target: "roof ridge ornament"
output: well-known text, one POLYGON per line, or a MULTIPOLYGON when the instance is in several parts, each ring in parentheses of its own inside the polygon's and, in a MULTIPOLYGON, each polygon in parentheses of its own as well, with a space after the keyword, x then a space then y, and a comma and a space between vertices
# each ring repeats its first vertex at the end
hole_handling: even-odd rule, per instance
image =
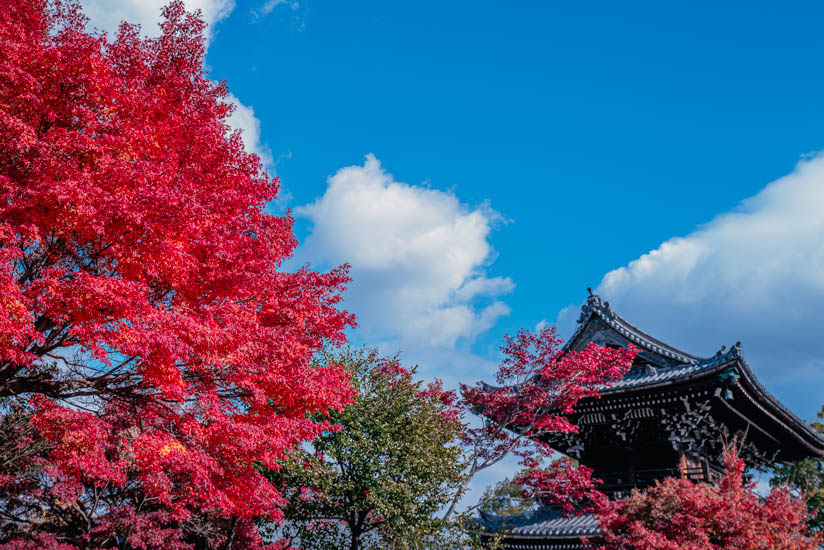
POLYGON ((593 292, 590 286, 586 288, 589 294, 585 303, 582 307, 577 323, 580 324, 584 322, 590 314, 599 311, 603 315, 610 319, 614 319, 615 315, 609 303, 593 292))
POLYGON ((742 346, 740 341, 738 341, 728 349, 722 345, 721 348, 706 362, 714 363, 743 357, 742 350, 742 346))

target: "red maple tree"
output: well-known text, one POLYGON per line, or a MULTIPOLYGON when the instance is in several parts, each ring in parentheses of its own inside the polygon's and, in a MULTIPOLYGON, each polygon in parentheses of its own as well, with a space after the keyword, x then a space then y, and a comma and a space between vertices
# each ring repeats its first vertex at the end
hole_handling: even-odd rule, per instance
POLYGON ((337 307, 348 270, 286 272, 281 268, 296 246, 291 217, 268 215, 265 205, 277 195, 279 182, 267 175, 258 158, 244 151, 241 136, 228 128, 227 87, 204 77, 204 23, 176 0, 164 9, 161 36, 142 39, 138 27, 123 24, 114 38, 86 32, 84 18, 76 2, 55 0, 0 0, 0 261, 0 402, 6 439, 0 443, 4 467, 0 479, 0 540, 15 548, 82 547, 188 548, 192 540, 248 545, 256 539, 252 516, 279 517, 280 494, 256 470, 256 464, 273 467, 286 451, 329 427, 306 419, 308 412, 339 408, 352 397, 347 378, 337 366, 313 367, 309 360, 324 342, 340 342, 353 317, 337 307))
POLYGON ((787 488, 775 487, 765 499, 754 493, 754 483, 744 481, 745 464, 737 455, 733 447, 725 455, 726 471, 717 486, 680 479, 669 478, 644 491, 635 491, 625 500, 609 503, 601 510, 599 520, 605 532, 606 550, 817 550, 822 543, 821 535, 807 532, 808 513, 804 501, 794 498, 787 488))
MULTIPOLYGON (((633 347, 616 349, 591 343, 581 351, 565 350, 554 326, 547 326, 535 333, 522 329, 514 336, 507 335, 501 348, 504 357, 496 374, 497 387, 481 383, 471 387, 462 386, 458 409, 474 411, 484 417, 484 425, 477 427, 467 426, 461 440, 466 450, 468 464, 464 488, 477 473, 496 464, 512 453, 530 472, 512 481, 524 487, 527 496, 537 498, 546 504, 559 505, 569 514, 583 505, 600 503, 604 497, 596 488, 598 480, 592 478, 592 470, 567 459, 556 461, 549 469, 536 469, 542 460, 554 458, 554 454, 546 439, 553 434, 577 432, 578 428, 568 420, 568 416, 581 398, 599 396, 602 389, 621 379, 630 367, 639 350, 633 347)), ((456 509, 462 491, 447 511, 447 518, 456 509)))

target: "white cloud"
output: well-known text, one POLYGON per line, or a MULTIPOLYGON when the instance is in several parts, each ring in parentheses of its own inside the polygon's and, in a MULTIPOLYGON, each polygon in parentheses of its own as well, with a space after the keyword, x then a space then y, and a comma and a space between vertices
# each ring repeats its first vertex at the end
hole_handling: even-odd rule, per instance
MULTIPOLYGON (((156 36, 159 32, 159 23, 162 9, 170 0, 82 0, 84 12, 90 19, 90 26, 113 34, 123 20, 133 24, 140 24, 144 34, 156 36)), ((208 24, 207 33, 207 40, 213 36, 214 25, 226 17, 233 11, 235 4, 234 0, 184 0, 187 11, 201 10, 204 20, 208 24)))
POLYGON ((233 94, 229 93, 227 100, 234 105, 235 108, 230 117, 228 122, 232 128, 241 130, 246 151, 258 155, 265 167, 274 170, 275 164, 271 150, 268 145, 263 142, 261 136, 261 125, 260 120, 254 115, 254 109, 250 106, 245 105, 233 94))
POLYGON ((824 287, 824 155, 799 163, 791 174, 771 183, 755 196, 744 201, 734 211, 721 215, 688 236, 670 239, 655 250, 606 275, 597 290, 624 316, 646 330, 689 351, 709 355, 722 345, 742 341, 745 356, 768 387, 809 418, 824 400, 824 287))
MULTIPOLYGON (((456 389, 459 384, 493 379, 497 364, 496 350, 480 355, 457 342, 470 342, 474 336, 492 327, 500 317, 509 313, 509 307, 498 298, 515 287, 509 278, 487 276, 486 267, 495 254, 487 239, 498 215, 486 205, 473 209, 466 206, 452 193, 398 182, 384 170, 375 156, 367 155, 365 165, 342 168, 330 178, 325 193, 313 203, 295 209, 296 215, 308 218, 314 226, 298 252, 299 259, 330 265, 350 262, 353 280, 346 294, 346 307, 358 315, 359 328, 354 339, 378 346, 386 356, 401 352, 401 360, 406 366, 419 365, 418 375, 425 379, 442 378, 446 387, 456 389)), ((472 481, 469 493, 462 499, 462 507, 475 503, 485 487, 517 470, 515 459, 508 459, 495 468, 484 471, 472 481)))
POLYGON ((496 298, 515 287, 508 277, 487 277, 485 267, 494 254, 487 238, 498 215, 486 205, 472 209, 462 204, 454 194, 395 181, 372 155, 367 155, 365 165, 342 168, 330 178, 325 194, 311 204, 295 209, 296 214, 311 220, 313 227, 300 252, 300 258, 327 264, 351 263, 353 280, 347 295, 347 305, 358 315, 361 328, 369 339, 451 348, 461 339, 468 340, 491 327, 499 317, 509 313, 508 306, 496 298))
POLYGON ((269 14, 277 7, 282 5, 287 6, 293 11, 297 10, 300 5, 298 1, 292 0, 268 0, 259 8, 252 10, 253 14, 258 17, 264 17, 269 14))

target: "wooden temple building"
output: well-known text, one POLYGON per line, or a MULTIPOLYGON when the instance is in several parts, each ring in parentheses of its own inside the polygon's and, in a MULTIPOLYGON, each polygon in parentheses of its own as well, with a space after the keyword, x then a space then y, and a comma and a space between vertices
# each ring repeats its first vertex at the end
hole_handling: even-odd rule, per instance
MULTIPOLYGON (((570 418, 581 430, 576 434, 559 434, 549 441, 554 449, 578 460, 595 471, 594 476, 605 481, 600 489, 612 498, 626 497, 633 488, 642 488, 668 476, 712 483, 722 474, 723 443, 737 437, 743 441, 741 456, 750 468, 765 469, 777 464, 824 455, 824 439, 805 422, 792 413, 763 387, 743 358, 739 342, 728 349, 722 347, 713 357, 699 357, 673 347, 645 333, 620 316, 599 296, 591 294, 582 309, 576 330, 566 345, 566 349, 579 350, 591 342, 601 345, 622 347, 632 344, 641 350, 632 368, 621 381, 603 390, 601 398, 587 398, 579 402, 570 418)), ((504 549, 556 550, 581 549, 581 536, 596 540, 599 532, 595 519, 588 515, 564 518, 557 509, 546 507, 521 514, 504 517, 482 513, 478 521, 486 537, 505 531, 504 549)))

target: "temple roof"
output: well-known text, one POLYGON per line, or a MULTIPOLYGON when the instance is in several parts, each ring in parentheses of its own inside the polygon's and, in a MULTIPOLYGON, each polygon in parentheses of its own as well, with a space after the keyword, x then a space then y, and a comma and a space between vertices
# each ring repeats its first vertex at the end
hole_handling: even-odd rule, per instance
MULTIPOLYGON (((649 409, 653 415, 680 414, 679 406, 689 413, 691 396, 698 396, 691 403, 697 415, 694 424, 679 425, 678 430, 695 430, 698 438, 717 439, 716 427, 742 430, 751 446, 742 448, 742 456, 749 455, 754 466, 793 461, 807 457, 824 456, 824 437, 786 407, 761 384, 743 356, 740 341, 729 348, 723 347, 711 357, 700 357, 674 347, 644 332, 613 311, 610 304, 591 292, 582 309, 576 330, 565 346, 564 350, 575 351, 583 349, 591 342, 601 345, 623 347, 632 344, 641 350, 632 369, 619 382, 601 389, 599 398, 584 398, 576 406, 571 421, 581 421, 581 434, 588 430, 614 431, 615 423, 632 422, 634 418, 654 418, 650 416, 633 416, 634 410, 649 409), (586 427, 587 416, 593 420, 586 427)), ((521 549, 562 550, 581 547, 579 540, 582 536, 597 537, 599 530, 596 520, 590 515, 564 518, 557 508, 546 507, 510 517, 481 513, 478 524, 487 537, 503 529, 507 532, 503 547, 510 550, 521 549)), ((552 442, 552 447, 563 452, 586 449, 579 434, 564 434, 565 438, 552 442)), ((678 432, 677 441, 685 445, 685 433, 678 432)))
POLYGON ((720 374, 732 368, 736 374, 735 382, 731 387, 736 395, 748 400, 756 408, 767 422, 774 425, 804 447, 810 455, 824 455, 824 437, 792 412, 768 391, 759 381, 743 356, 740 341, 729 348, 723 347, 712 357, 699 357, 669 345, 641 330, 616 313, 608 303, 590 291, 590 295, 583 306, 576 330, 566 344, 564 349, 581 350, 592 341, 600 345, 615 345, 623 347, 631 343, 642 350, 638 357, 643 364, 633 368, 620 381, 600 391, 604 397, 638 391, 648 391, 660 387, 668 387, 720 374))
POLYGON ((685 352, 646 333, 622 317, 613 310, 609 303, 605 301, 588 289, 590 294, 580 313, 576 330, 566 343, 566 349, 580 349, 592 341, 602 345, 619 345, 623 347, 628 344, 632 344, 641 349, 644 357, 652 363, 662 366, 677 364, 696 364, 708 359, 685 352))
POLYGON ((580 537, 591 537, 599 535, 600 531, 596 518, 590 514, 582 514, 578 516, 564 517, 558 507, 542 507, 525 513, 508 516, 502 516, 481 512, 477 522, 485 533, 494 534, 503 528, 507 531, 505 547, 530 547, 529 541, 545 543, 540 548, 580 548, 580 543, 568 547, 569 542, 577 543, 580 537), (512 546, 518 543, 524 546, 512 546))

